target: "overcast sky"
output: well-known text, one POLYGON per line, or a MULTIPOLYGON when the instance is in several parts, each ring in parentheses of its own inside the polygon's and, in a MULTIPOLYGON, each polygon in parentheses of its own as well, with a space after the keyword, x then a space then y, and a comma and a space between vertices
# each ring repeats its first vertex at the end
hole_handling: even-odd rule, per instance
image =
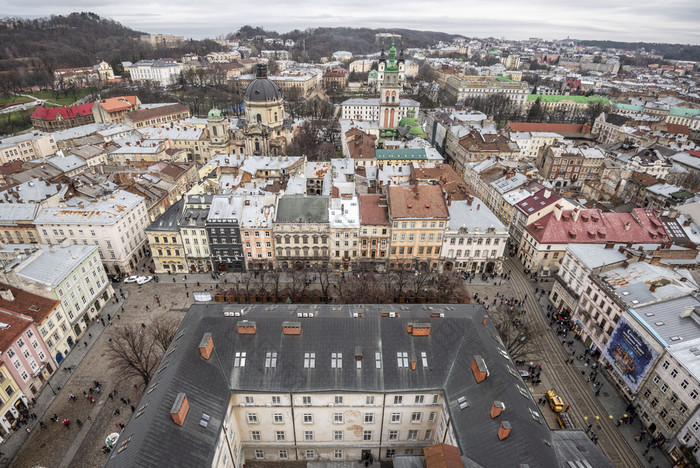
POLYGON ((502 0, 488 1, 462 0, 401 0, 310 1, 298 0, 239 1, 233 0, 159 0, 148 2, 137 0, 108 1, 104 0, 0 0, 0 16, 47 16, 53 14, 65 14, 75 11, 91 11, 118 21, 134 29, 152 33, 170 33, 195 38, 214 37, 233 31, 247 24, 281 32, 320 26, 345 26, 379 28, 405 28, 441 31, 473 37, 505 37, 509 39, 540 37, 547 39, 577 38, 700 44, 700 0, 597 0, 577 1, 555 0, 502 0))

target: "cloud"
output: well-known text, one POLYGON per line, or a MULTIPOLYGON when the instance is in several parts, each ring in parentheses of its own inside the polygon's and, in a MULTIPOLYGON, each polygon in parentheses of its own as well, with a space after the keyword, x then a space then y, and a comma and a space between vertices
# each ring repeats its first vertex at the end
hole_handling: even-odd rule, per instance
POLYGON ((282 32, 321 26, 349 26, 383 28, 406 28, 441 31, 475 37, 505 37, 511 39, 522 39, 534 36, 550 39, 566 38, 685 43, 700 44, 700 3, 695 0, 636 0, 633 4, 627 0, 589 0, 585 2, 563 2, 559 0, 496 0, 489 2, 470 0, 419 1, 413 0, 367 0, 323 2, 306 0, 270 0, 266 2, 210 0, 176 0, 147 2, 132 0, 111 1, 101 0, 65 0, 60 3, 43 0, 0 0, 0 11, 7 16, 44 16, 69 13, 73 11, 90 11, 112 18, 138 30, 179 34, 197 38, 211 37, 234 31, 244 24, 257 25, 282 32))

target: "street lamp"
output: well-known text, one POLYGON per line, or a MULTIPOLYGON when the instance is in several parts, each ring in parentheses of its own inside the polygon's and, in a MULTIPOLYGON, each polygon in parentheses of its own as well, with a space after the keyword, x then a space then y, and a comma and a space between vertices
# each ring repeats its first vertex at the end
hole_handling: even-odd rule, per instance
POLYGON ((51 390, 54 396, 58 395, 57 394, 51 385, 49 380, 45 381, 51 390))

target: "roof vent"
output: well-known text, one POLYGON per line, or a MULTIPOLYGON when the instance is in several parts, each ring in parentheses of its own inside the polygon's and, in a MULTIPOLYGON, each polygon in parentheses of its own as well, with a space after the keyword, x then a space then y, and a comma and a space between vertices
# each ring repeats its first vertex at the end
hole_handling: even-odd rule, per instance
POLYGON ((502 440, 508 437, 511 430, 511 426, 509 422, 507 421, 503 421, 499 427, 498 432, 498 436, 499 440, 502 440))
POLYGON ((202 338, 199 345, 200 354, 204 359, 208 360, 213 350, 213 342, 212 338, 211 333, 205 333, 202 338))
POLYGON ((409 333, 413 336, 430 336, 431 324, 429 323, 412 323, 408 326, 410 329, 409 333))
POLYGON ((300 335, 301 333, 301 323, 299 322, 294 322, 286 321, 282 323, 283 329, 283 334, 286 335, 300 335))
POLYGON ((4 290, 0 290, 0 298, 3 300, 11 302, 15 300, 15 297, 13 292, 9 289, 2 289, 4 290))
POLYGON ((174 422, 182 427, 186 417, 189 410, 189 404, 185 392, 180 392, 177 396, 173 405, 171 409, 171 416, 174 422))
POLYGON ((255 321, 244 320, 237 322, 237 330, 239 335, 248 334, 255 335, 257 329, 255 321))

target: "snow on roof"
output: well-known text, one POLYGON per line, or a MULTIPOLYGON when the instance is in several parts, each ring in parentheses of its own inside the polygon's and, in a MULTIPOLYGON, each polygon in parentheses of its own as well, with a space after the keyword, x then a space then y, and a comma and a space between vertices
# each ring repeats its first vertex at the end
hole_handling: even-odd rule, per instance
POLYGON ((118 190, 106 197, 95 201, 86 198, 76 197, 66 202, 64 206, 45 208, 40 211, 35 220, 35 225, 48 224, 74 224, 109 225, 114 224, 127 214, 137 205, 145 199, 142 197, 123 190, 118 190))
POLYGON ((329 220, 331 228, 360 228, 360 211, 357 197, 353 197, 351 198, 331 198, 331 201, 329 209, 329 220))
POLYGON ((456 231, 462 228, 466 228, 470 231, 476 231, 485 232, 490 228, 494 228, 496 232, 503 233, 507 233, 506 227, 490 209, 479 198, 473 198, 471 204, 466 200, 452 201, 448 208, 450 218, 448 223, 450 231, 456 231))

